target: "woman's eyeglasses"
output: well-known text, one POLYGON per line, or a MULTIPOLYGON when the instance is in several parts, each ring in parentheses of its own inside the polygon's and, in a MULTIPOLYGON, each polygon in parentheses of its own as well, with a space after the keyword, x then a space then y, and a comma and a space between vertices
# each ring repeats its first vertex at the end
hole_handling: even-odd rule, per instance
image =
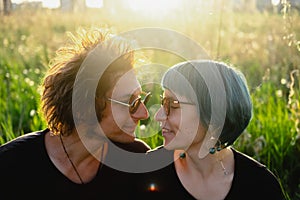
POLYGON ((147 104, 150 99, 151 95, 151 92, 147 92, 143 100, 142 101, 142 97, 140 95, 130 103, 127 103, 116 100, 109 98, 106 99, 108 100, 115 103, 129 107, 129 110, 130 114, 134 114, 136 112, 142 102, 145 106, 147 104))
POLYGON ((174 108, 180 108, 180 104, 196 105, 194 103, 188 102, 182 102, 177 100, 173 100, 175 99, 160 96, 161 98, 161 105, 163 108, 166 115, 167 116, 169 116, 171 107, 174 108))

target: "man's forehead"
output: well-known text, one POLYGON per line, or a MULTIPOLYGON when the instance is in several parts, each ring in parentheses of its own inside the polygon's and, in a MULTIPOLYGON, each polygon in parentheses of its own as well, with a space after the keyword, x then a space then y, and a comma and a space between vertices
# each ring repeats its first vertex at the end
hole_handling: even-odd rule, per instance
POLYGON ((133 71, 129 71, 123 75, 118 79, 114 88, 113 89, 113 95, 117 95, 120 96, 120 94, 128 95, 137 94, 135 93, 139 94, 141 90, 141 86, 137 79, 135 74, 133 71))

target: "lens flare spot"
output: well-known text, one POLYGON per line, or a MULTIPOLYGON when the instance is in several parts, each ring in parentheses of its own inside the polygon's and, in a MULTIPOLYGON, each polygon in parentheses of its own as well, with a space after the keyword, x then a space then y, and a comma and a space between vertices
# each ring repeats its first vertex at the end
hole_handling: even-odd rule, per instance
POLYGON ((148 188, 149 191, 154 192, 158 191, 158 189, 155 183, 151 183, 148 188))

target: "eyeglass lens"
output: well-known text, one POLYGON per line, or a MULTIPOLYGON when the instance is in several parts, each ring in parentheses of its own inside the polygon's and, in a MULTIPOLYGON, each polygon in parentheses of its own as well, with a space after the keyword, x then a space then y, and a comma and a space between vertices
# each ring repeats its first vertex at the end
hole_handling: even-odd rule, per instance
POLYGON ((161 95, 161 104, 163 108, 166 115, 167 116, 169 116, 171 107, 174 108, 178 108, 180 107, 180 103, 181 104, 196 105, 194 103, 190 102, 182 102, 184 101, 179 102, 178 100, 175 100, 171 98, 164 97, 164 99, 161 95))
POLYGON ((168 116, 170 112, 170 99, 169 99, 165 97, 163 99, 162 97, 161 104, 162 106, 166 115, 168 116))
POLYGON ((145 100, 141 100, 141 97, 139 97, 134 100, 133 101, 130 105, 129 110, 130 113, 132 114, 136 112, 142 101, 144 104, 145 105, 146 105, 150 99, 151 93, 147 93, 147 94, 144 99, 145 100))

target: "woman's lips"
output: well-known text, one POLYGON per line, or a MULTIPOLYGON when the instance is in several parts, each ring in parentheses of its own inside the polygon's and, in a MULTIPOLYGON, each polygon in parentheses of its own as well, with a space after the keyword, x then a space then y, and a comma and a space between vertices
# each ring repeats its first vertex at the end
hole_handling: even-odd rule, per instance
POLYGON ((162 136, 164 136, 171 133, 172 132, 168 129, 164 128, 162 128, 162 136))

